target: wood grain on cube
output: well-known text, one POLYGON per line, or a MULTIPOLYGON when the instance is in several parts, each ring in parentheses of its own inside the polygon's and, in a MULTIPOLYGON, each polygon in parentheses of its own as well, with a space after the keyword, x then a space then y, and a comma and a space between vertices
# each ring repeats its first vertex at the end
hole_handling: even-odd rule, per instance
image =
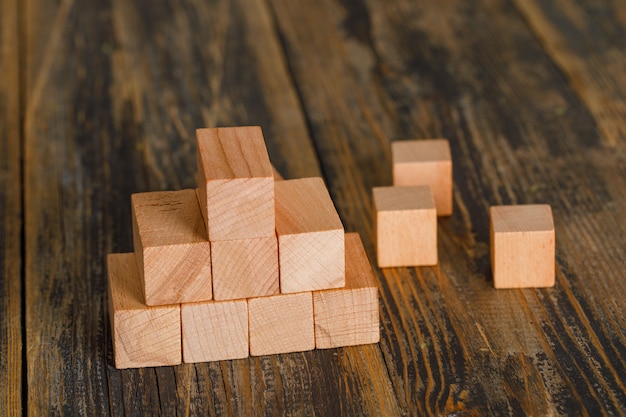
POLYGON ((377 343, 380 339, 378 287, 371 265, 364 250, 362 242, 358 233, 350 233, 345 236, 346 254, 346 288, 318 291, 313 292, 314 306, 315 339, 317 348, 331 348, 354 345, 377 343))
POLYGON ((378 267, 389 267, 435 265, 438 263, 437 240, 437 216, 434 202, 430 187, 426 186, 396 187, 377 187, 373 189, 373 195, 376 217, 377 249, 378 267))
POLYGON ((269 297, 248 299, 250 343, 250 354, 254 356, 305 351, 315 349, 312 292, 307 292, 290 294, 281 294, 269 297))
POLYGON ((276 230, 278 237, 280 257, 281 293, 287 293, 342 287, 345 283, 345 249, 343 225, 322 179, 317 177, 276 182, 276 230))
POLYGON ((494 206, 490 208, 490 215, 491 263, 495 288, 551 287, 555 282, 555 232, 551 207, 547 205, 513 205, 511 206, 494 206))
POLYGON ((392 142, 393 180, 393 186, 410 186, 427 185, 431 187, 435 202, 438 216, 447 216, 452 214, 453 206, 453 197, 452 162, 449 142, 445 139, 433 139, 429 140, 420 140, 398 141, 392 142))
POLYGON ((248 314, 247 301, 243 300, 221 301, 213 301, 181 304, 181 311, 183 362, 189 363, 246 358, 249 354, 248 314))
POLYGON ((266 237, 274 235, 274 185, 273 172, 260 126, 249 127, 205 128, 196 130, 198 150, 198 182, 202 209, 206 218, 209 237, 210 241, 266 237))
POLYGON ((279 267, 277 237, 274 235, 270 237, 238 240, 216 241, 211 243, 212 256, 214 300, 225 300, 273 295, 279 293, 279 267))
POLYGON ((133 216, 133 235, 139 270, 144 290, 145 302, 149 305, 157 305, 210 300, 212 296, 211 269, 211 256, 210 245, 194 189, 186 190, 140 193, 131 195, 133 216))
POLYGON ((174 365, 181 363, 181 337, 180 304, 150 307, 142 301, 142 291, 134 253, 109 254, 107 258, 109 293, 109 311, 116 369, 129 368, 174 365))

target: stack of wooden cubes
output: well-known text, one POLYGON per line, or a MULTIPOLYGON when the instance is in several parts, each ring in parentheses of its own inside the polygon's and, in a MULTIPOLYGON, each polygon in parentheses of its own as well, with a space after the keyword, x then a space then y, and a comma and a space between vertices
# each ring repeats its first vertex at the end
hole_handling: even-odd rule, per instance
POLYGON ((378 291, 376 281, 358 234, 346 233, 321 177, 276 181, 260 127, 204 128, 197 131, 199 189, 133 194, 132 202, 134 253, 110 254, 107 259, 109 279, 109 304, 116 368, 156 366, 243 358, 247 357, 379 342, 378 291))

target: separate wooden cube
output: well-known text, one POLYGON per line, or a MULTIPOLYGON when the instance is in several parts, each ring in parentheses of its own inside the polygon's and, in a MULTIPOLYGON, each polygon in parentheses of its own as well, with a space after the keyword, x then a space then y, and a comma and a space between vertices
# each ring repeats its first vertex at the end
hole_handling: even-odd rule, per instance
POLYGON ((308 292, 291 294, 281 294, 269 297, 248 299, 250 343, 250 354, 255 356, 313 350, 315 346, 312 293, 308 292))
POLYGON ((438 264, 437 243, 437 215, 433 198, 429 186, 415 186, 411 187, 378 187, 373 189, 373 194, 376 216, 377 248, 378 267, 420 266, 425 265, 434 265, 438 264))
POLYGON ((345 247, 343 226, 324 183, 321 178, 305 178, 276 182, 276 230, 278 237, 280 257, 280 287, 282 293, 288 293, 342 287, 345 285, 345 247))
POLYGON ((490 208, 490 218, 491 262, 495 288, 552 287, 555 282, 555 232, 551 207, 547 205, 513 205, 511 206, 495 206, 490 208))
POLYGON ((348 233, 346 237, 346 283, 345 288, 313 292, 315 333, 316 348, 331 348, 354 345, 377 343, 380 339, 378 291, 378 286, 358 233, 348 233))
POLYGON ((196 303, 181 304, 183 362, 189 363, 246 358, 249 354, 248 315, 247 300, 233 300, 220 302, 212 301, 196 303))
POLYGON ((211 269, 211 251, 206 229, 194 190, 189 190, 141 193, 132 195, 133 227, 134 244, 146 305, 157 305, 210 300, 212 296, 211 269))
POLYGON ((197 130, 198 160, 198 180, 202 211, 207 223, 209 239, 213 241, 255 238, 273 236, 275 232, 274 209, 274 185, 273 172, 260 126, 250 127, 210 128, 197 130))
POLYGON ((142 300, 142 291, 134 253, 110 254, 107 258, 109 298, 109 311, 116 369, 173 365, 181 364, 181 333, 180 308, 179 304, 153 307, 146 306, 142 300))
POLYGON ((435 202, 438 216, 447 216, 452 214, 453 206, 453 197, 452 162, 449 142, 444 139, 435 139, 431 140, 421 140, 397 141, 392 143, 393 179, 393 186, 410 186, 427 185, 431 187, 435 202))
POLYGON ((279 267, 277 237, 274 235, 270 237, 239 240, 217 241, 211 243, 212 257, 214 296, 214 300, 225 300, 273 295, 279 293, 279 267))

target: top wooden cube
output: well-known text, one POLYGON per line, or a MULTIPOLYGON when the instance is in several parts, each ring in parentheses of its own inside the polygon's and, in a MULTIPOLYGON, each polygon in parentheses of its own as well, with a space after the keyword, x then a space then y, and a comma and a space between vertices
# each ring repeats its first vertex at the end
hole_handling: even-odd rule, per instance
POLYGON ((495 288, 552 287, 555 282, 555 232, 551 207, 547 205, 513 205, 511 206, 495 206, 490 208, 490 216, 491 262, 495 288))
POLYGON ((273 236, 275 232, 274 189, 273 172, 260 126, 248 127, 208 128, 196 130, 198 150, 198 176, 200 205, 207 225, 209 240, 213 241, 257 238, 273 236))
POLYGON ((438 216, 452 215, 453 201, 452 189, 453 185, 452 176, 452 162, 449 142, 445 139, 397 141, 392 143, 393 181, 393 186, 412 186, 427 185, 431 187, 438 216))

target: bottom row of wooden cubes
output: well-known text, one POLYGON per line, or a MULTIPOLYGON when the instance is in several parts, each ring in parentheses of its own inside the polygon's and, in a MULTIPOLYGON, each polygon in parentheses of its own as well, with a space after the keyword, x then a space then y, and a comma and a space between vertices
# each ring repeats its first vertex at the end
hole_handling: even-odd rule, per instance
POLYGON ((244 358, 250 355, 256 356, 373 343, 379 342, 379 313, 377 284, 358 233, 348 233, 346 237, 346 286, 343 288, 228 301, 213 301, 149 307, 144 304, 134 253, 114 254, 108 256, 109 288, 109 306, 116 368, 147 367, 244 358))

